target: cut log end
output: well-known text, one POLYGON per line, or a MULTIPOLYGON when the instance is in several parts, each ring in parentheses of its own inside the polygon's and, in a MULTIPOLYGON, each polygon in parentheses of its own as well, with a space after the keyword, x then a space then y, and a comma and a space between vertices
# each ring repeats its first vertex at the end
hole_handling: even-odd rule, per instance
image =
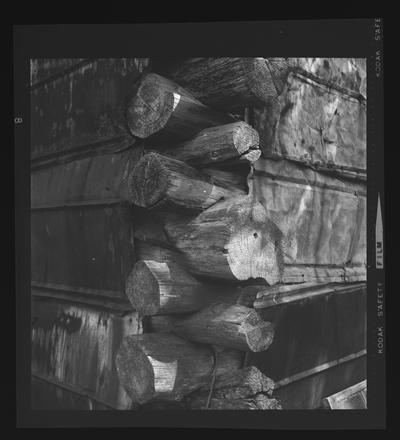
POLYGON ((167 276, 169 271, 167 263, 148 261, 138 261, 135 265, 126 282, 125 289, 126 294, 133 308, 139 312, 143 316, 152 315, 156 314, 160 306, 160 284, 153 270, 151 269, 156 269, 158 273, 165 272, 165 276, 167 276), (156 264, 157 268, 153 268, 156 264))
POLYGON ((129 129, 132 135, 136 136, 143 139, 162 129, 166 124, 174 108, 174 94, 169 92, 161 85, 159 76, 154 74, 147 74, 142 80, 137 91, 128 104, 127 109, 127 121, 129 129))
POLYGON ((151 399, 155 392, 154 383, 154 374, 152 366, 147 356, 139 344, 137 344, 134 338, 125 338, 118 352, 115 360, 118 377, 120 382, 129 396, 135 402, 140 404, 145 403, 151 399))
POLYGON ((239 328, 239 332, 245 334, 247 343, 250 350, 254 352, 259 352, 267 350, 271 344, 273 340, 274 336, 274 329, 273 325, 269 322, 261 320, 256 311, 251 311, 248 315, 244 321, 239 328))

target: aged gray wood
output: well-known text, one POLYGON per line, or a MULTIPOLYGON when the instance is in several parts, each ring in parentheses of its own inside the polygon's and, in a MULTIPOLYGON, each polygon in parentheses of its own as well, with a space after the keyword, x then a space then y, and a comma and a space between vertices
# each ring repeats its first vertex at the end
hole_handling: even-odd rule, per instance
POLYGON ((189 268, 194 273, 210 277, 237 280, 246 280, 250 278, 264 278, 270 285, 279 283, 283 260, 281 245, 282 236, 280 231, 268 218, 264 208, 250 196, 245 196, 219 202, 193 219, 165 220, 165 230, 169 239, 184 255, 189 268))
POLYGON ((191 92, 197 98, 208 105, 225 109, 235 109, 248 106, 257 106, 274 98, 277 94, 274 78, 264 58, 189 58, 174 66, 168 70, 169 76, 191 92))
POLYGON ((206 128, 188 141, 175 145, 171 148, 166 149, 165 152, 180 160, 197 167, 218 165, 219 166, 254 162, 261 156, 261 151, 259 148, 259 136, 256 130, 243 121, 241 121, 214 127, 206 128))
POLYGON ((152 260, 142 260, 137 262, 127 280, 125 292, 135 310, 139 311, 141 315, 152 315, 158 313, 183 313, 198 310, 202 304, 201 297, 204 290, 204 286, 184 270, 179 264, 172 262, 159 262, 152 260))
POLYGON ((216 111, 203 104, 177 84, 154 73, 142 76, 137 88, 136 92, 127 104, 126 113, 126 121, 131 134, 140 138, 147 138, 151 136, 153 141, 159 140, 178 141, 187 140, 205 128, 220 125, 236 121, 233 117, 216 111))
MULTIPOLYGON (((269 398, 261 393, 253 397, 244 399, 226 399, 210 398, 210 404, 208 409, 215 410, 266 410, 283 409, 277 399, 273 398, 269 398)), ((188 404, 191 409, 205 409, 206 401, 205 399, 194 399, 193 401, 189 400, 188 404)))
POLYGON ((242 361, 240 352, 233 350, 225 350, 218 353, 217 362, 214 369, 214 357, 212 349, 204 345, 192 343, 174 335, 159 333, 146 333, 148 334, 128 336, 124 338, 115 360, 120 382, 133 401, 142 404, 154 399, 167 400, 181 400, 184 396, 206 384, 211 380, 213 370, 217 376, 239 368, 242 361))
POLYGON ((254 309, 239 305, 222 303, 215 303, 200 311, 186 318, 176 320, 173 325, 172 330, 179 335, 187 339, 199 342, 213 344, 245 351, 249 351, 258 352, 267 350, 273 340, 274 332, 273 325, 269 322, 263 321, 254 309))
POLYGON ((229 198, 236 194, 244 194, 235 187, 228 188, 214 184, 213 180, 192 167, 176 159, 153 152, 149 152, 141 158, 132 171, 129 180, 130 201, 138 206, 150 209, 182 209, 193 212, 199 212, 214 204, 221 199, 229 198))

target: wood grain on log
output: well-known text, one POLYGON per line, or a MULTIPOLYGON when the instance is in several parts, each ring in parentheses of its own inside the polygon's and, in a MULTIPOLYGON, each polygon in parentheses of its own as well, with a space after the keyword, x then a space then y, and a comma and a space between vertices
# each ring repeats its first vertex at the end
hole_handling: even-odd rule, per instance
POLYGON ((213 371, 217 376, 239 368, 241 361, 241 353, 234 350, 227 350, 219 352, 214 366, 214 356, 211 348, 204 345, 192 343, 184 340, 177 336, 168 334, 149 333, 141 335, 134 335, 125 337, 116 357, 116 366, 121 384, 134 402, 143 404, 153 399, 168 400, 181 400, 184 396, 210 382, 213 371))
POLYGON ((235 122, 233 117, 214 111, 197 100, 191 94, 175 83, 154 73, 150 73, 142 77, 137 87, 136 92, 127 104, 126 115, 128 128, 133 135, 143 139, 152 136, 152 140, 160 140, 164 137, 169 140, 180 141, 187 140, 205 128, 235 122))
POLYGON ((152 315, 158 313, 183 313, 198 310, 201 306, 201 290, 204 290, 202 284, 190 275, 176 263, 172 262, 158 262, 150 260, 137 262, 127 280, 125 291, 134 309, 140 312, 141 315, 152 315))
POLYGON ((267 350, 273 340, 274 330, 273 325, 269 322, 263 321, 254 309, 248 308, 243 306, 221 303, 216 303, 186 318, 176 320, 173 326, 172 330, 179 335, 187 339, 199 342, 213 344, 245 351, 249 351, 258 352, 267 350))
MULTIPOLYGON (((265 375, 255 366, 250 366, 242 369, 229 372, 226 374, 218 376, 214 383, 212 394, 213 398, 222 399, 230 399, 230 400, 246 398, 254 396, 259 393, 263 393, 271 396, 274 390, 274 381, 265 375)), ((210 384, 209 384, 190 394, 187 398, 196 399, 204 399, 208 397, 210 388, 210 384)))
POLYGON ((254 162, 260 157, 261 153, 259 149, 259 135, 254 129, 243 121, 240 121, 220 126, 204 129, 191 139, 166 150, 165 151, 176 158, 194 166, 198 167, 214 165, 228 165, 254 162))
POLYGON ((226 188, 213 183, 212 179, 181 161, 153 152, 149 152, 135 166, 130 176, 129 188, 131 202, 138 206, 146 208, 171 209, 179 208, 193 212, 200 212, 214 204, 221 199, 231 197, 235 195, 244 193, 236 188, 226 188))
POLYGON ((270 70, 264 58, 190 58, 167 70, 169 76, 191 92, 195 97, 208 105, 225 109, 236 109, 247 106, 257 106, 274 98, 277 94, 275 83, 270 70))
MULTIPOLYGON (((215 410, 263 410, 282 409, 280 403, 274 398, 268 398, 263 394, 259 394, 251 398, 230 400, 232 399, 226 399, 210 398, 210 404, 208 409, 215 410)), ((191 409, 206 409, 205 407, 206 401, 204 400, 195 400, 189 404, 191 409)))
POLYGON ((219 202, 193 219, 184 219, 165 222, 165 230, 170 241, 185 255, 188 266, 192 272, 201 275, 218 278, 238 280, 246 280, 250 278, 264 278, 270 285, 279 283, 283 260, 281 245, 282 235, 278 228, 268 219, 265 209, 251 197, 244 196, 229 200, 219 202))

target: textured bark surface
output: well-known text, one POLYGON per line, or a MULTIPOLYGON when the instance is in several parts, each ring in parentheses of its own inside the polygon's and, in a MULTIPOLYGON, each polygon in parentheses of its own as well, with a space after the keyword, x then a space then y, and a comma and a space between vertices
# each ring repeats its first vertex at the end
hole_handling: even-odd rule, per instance
POLYGON ((366 122, 365 73, 361 63, 356 60, 334 60, 329 63, 324 59, 287 59, 289 74, 286 78, 280 94, 276 99, 270 101, 262 108, 254 108, 254 126, 260 135, 260 147, 266 157, 285 157, 324 169, 334 170, 344 175, 365 179, 366 163, 366 122))
POLYGON ((267 321, 263 321, 254 309, 238 305, 234 305, 223 303, 216 303, 186 318, 176 320, 173 326, 173 331, 184 338, 198 342, 213 344, 245 351, 249 351, 258 352, 267 350, 273 340, 274 330, 272 324, 267 321))
POLYGON ((282 243, 285 268, 283 277, 289 281, 347 281, 359 279, 366 275, 366 190, 365 185, 327 176, 305 167, 301 167, 287 161, 275 161, 264 159, 256 162, 255 171, 250 182, 251 192, 255 200, 263 205, 268 217, 279 229, 283 235, 282 243))
MULTIPOLYGON (((215 410, 267 410, 282 409, 282 408, 278 400, 274 398, 269 398, 262 394, 259 394, 251 398, 241 399, 230 400, 232 399, 226 399, 210 398, 210 404, 208 409, 215 410)), ((205 409, 206 399, 199 400, 195 400, 189 403, 191 409, 205 409)))
POLYGON ((150 73, 141 78, 136 91, 127 104, 126 113, 126 118, 129 129, 132 134, 140 138, 147 138, 151 137, 152 141, 168 140, 181 141, 187 140, 205 128, 226 124, 234 121, 233 117, 215 111, 200 102, 190 93, 177 84, 154 73, 150 73))
POLYGON ((235 109, 247 106, 259 105, 277 95, 275 84, 264 58, 189 58, 168 70, 169 76, 188 90, 201 101, 213 107, 227 109, 235 109))
MULTIPOLYGON (((274 388, 274 382, 266 376, 257 368, 253 366, 242 368, 217 377, 213 385, 212 393, 212 397, 216 399, 227 399, 231 400, 252 397, 259 393, 263 393, 270 397, 272 395, 274 388)), ((209 384, 202 387, 188 396, 187 400, 193 403, 196 401, 205 403, 208 397, 210 390, 210 384, 209 384)))
POLYGON ((214 357, 212 349, 204 345, 196 344, 186 341, 174 335, 159 333, 149 333, 142 335, 128 336, 123 341, 115 360, 120 381, 126 391, 133 401, 142 404, 154 399, 167 400, 180 400, 189 393, 197 389, 211 380, 211 375, 214 370, 217 376, 240 367, 241 358, 240 353, 233 350, 226 350, 219 352, 216 364, 214 366, 214 357))
POLYGON ((263 278, 270 284, 275 284, 279 281, 282 269, 283 259, 281 252, 281 232, 269 219, 266 212, 260 203, 255 202, 251 197, 244 196, 230 200, 219 202, 193 219, 184 219, 173 221, 166 221, 165 230, 169 239, 185 256, 188 266, 193 273, 218 278, 238 280, 246 280, 250 278, 263 278))
POLYGON ((235 187, 229 188, 215 184, 211 178, 183 162, 158 153, 152 152, 144 155, 134 168, 129 178, 130 201, 140 207, 151 209, 181 209, 192 212, 199 212, 213 205, 219 200, 232 197, 236 194, 244 194, 235 187))
POLYGON ((220 166, 255 162, 261 155, 259 148, 259 135, 254 129, 243 121, 240 121, 220 126, 204 129, 191 139, 166 150, 165 151, 176 158, 197 167, 210 166, 220 166))

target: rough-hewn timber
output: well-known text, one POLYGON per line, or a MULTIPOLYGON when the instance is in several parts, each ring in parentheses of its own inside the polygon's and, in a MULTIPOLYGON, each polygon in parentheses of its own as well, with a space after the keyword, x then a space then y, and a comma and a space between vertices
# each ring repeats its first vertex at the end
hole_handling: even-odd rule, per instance
POLYGON ((197 167, 212 166, 219 166, 238 164, 253 163, 260 157, 261 153, 259 149, 259 135, 253 128, 243 121, 240 121, 220 126, 204 129, 188 141, 178 144, 164 151, 180 160, 197 167))
POLYGON ((177 141, 184 141, 195 135, 204 128, 226 124, 235 121, 233 117, 213 110, 200 102, 192 95, 177 84, 154 73, 151 73, 143 76, 137 85, 136 92, 127 104, 126 113, 127 124, 131 133, 140 138, 147 138, 151 137, 152 141, 160 140, 177 141))
POLYGON ((244 306, 221 303, 215 303, 200 311, 186 318, 176 320, 173 326, 173 331, 185 338, 197 342, 213 344, 245 351, 249 351, 258 352, 267 350, 273 340, 274 332, 273 325, 269 322, 262 320, 255 310, 244 306))
POLYGON ((184 219, 173 221, 166 221, 165 230, 170 241, 185 255, 187 263, 193 273, 218 278, 241 280, 246 280, 250 278, 264 278, 269 285, 279 283, 283 257, 281 253, 281 232, 269 219, 263 207, 251 197, 244 196, 229 200, 219 202, 193 219, 184 219))
POLYGON ((193 212, 200 212, 214 204, 219 200, 228 198, 244 193, 234 187, 228 188, 214 184, 211 179, 194 168, 181 161, 151 151, 141 158, 132 171, 129 182, 130 199, 135 205, 150 209, 181 209, 193 212))
POLYGON ((209 382, 214 371, 217 376, 239 368, 242 361, 240 352, 233 350, 219 351, 215 364, 213 350, 207 346, 186 341, 174 335, 159 333, 146 333, 148 334, 129 336, 125 337, 116 357, 116 365, 120 381, 126 391, 133 401, 142 404, 154 399, 169 400, 179 400, 189 393, 199 388, 209 382))
POLYGON ((168 70, 170 77, 189 90, 199 100, 211 106, 226 109, 235 109, 250 106, 258 106, 277 96, 276 86, 270 69, 264 58, 188 58, 168 70))

